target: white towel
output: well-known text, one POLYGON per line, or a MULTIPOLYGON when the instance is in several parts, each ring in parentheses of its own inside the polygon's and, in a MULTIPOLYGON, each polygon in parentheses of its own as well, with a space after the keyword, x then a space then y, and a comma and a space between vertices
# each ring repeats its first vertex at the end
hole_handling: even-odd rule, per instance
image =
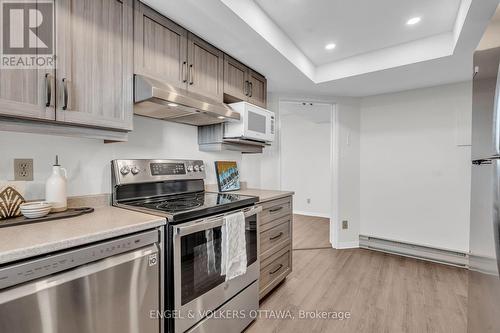
POLYGON ((222 241, 221 248, 222 252, 221 261, 221 275, 226 275, 225 280, 227 281, 246 273, 247 261, 245 231, 245 217, 243 212, 237 213, 225 216, 222 227, 222 241))
POLYGON ((211 275, 217 271, 216 266, 215 250, 214 247, 213 229, 205 230, 206 244, 207 266, 207 271, 209 275, 211 275))

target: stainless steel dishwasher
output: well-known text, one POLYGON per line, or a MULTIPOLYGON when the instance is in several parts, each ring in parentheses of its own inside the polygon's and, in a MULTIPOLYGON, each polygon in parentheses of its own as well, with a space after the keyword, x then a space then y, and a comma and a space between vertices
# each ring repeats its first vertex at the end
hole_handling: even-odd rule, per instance
POLYGON ((0 332, 19 333, 102 333, 160 333, 160 321, 153 317, 155 312, 160 310, 161 303, 160 280, 160 250, 159 246, 160 230, 150 231, 87 246, 0 268, 0 332))

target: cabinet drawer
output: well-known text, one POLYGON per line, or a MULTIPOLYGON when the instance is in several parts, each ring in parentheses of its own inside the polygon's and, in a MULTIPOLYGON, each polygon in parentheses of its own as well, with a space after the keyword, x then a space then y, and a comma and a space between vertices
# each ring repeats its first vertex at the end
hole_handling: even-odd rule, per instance
POLYGON ((291 271, 291 252, 289 247, 282 249, 278 255, 277 258, 271 261, 266 266, 261 269, 260 278, 260 297, 264 296, 285 278, 291 271))
MULTIPOLYGON (((291 219, 287 217, 278 221, 281 223, 273 227, 264 231, 260 235, 260 256, 263 260, 268 257, 274 253, 286 243, 290 243, 291 239, 291 219)), ((267 224, 271 225, 275 222, 267 224)))
POLYGON ((260 224, 263 225, 272 221, 290 214, 292 214, 292 204, 291 197, 287 197, 287 198, 275 200, 267 203, 263 204, 263 210, 260 217, 260 224))

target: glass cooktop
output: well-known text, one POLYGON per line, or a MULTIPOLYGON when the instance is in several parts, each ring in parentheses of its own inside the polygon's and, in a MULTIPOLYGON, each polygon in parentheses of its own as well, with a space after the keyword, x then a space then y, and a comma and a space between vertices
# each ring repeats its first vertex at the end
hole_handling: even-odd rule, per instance
POLYGON ((151 198, 126 203, 126 205, 143 208, 150 211, 160 212, 167 216, 169 222, 178 222, 208 215, 211 215, 249 206, 258 201, 258 197, 244 196, 238 194, 206 192, 193 193, 151 198))

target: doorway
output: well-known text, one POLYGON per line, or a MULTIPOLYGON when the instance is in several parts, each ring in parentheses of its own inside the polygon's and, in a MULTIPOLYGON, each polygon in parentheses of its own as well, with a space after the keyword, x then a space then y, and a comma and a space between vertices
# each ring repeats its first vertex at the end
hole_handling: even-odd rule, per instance
POLYGON ((331 248, 335 238, 331 236, 334 229, 332 220, 334 185, 335 118, 335 105, 329 103, 296 101, 290 101, 282 100, 279 105, 280 133, 280 185, 282 190, 294 190, 294 229, 293 242, 295 250, 319 248, 331 248))

